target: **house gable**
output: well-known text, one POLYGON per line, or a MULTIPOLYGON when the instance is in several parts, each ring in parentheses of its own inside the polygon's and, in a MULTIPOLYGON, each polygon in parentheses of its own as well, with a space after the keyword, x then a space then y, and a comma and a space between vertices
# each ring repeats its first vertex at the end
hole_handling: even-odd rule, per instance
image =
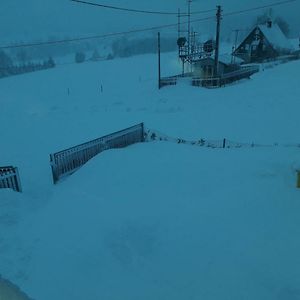
POLYGON ((278 25, 275 24, 270 26, 266 25, 259 25, 254 28, 242 42, 234 52, 234 55, 243 59, 247 62, 260 62, 265 60, 274 58, 280 55, 283 55, 291 53, 293 48, 289 41, 282 32, 278 25))
POLYGON ((266 37, 264 33, 257 25, 243 41, 234 52, 234 55, 245 60, 247 62, 259 62, 265 59, 269 58, 273 58, 279 55, 279 53, 273 46, 266 37))

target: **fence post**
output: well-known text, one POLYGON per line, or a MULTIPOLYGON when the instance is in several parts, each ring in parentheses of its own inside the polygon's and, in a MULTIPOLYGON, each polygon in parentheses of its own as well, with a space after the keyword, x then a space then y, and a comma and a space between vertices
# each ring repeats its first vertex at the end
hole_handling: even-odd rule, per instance
POLYGON ((158 87, 160 90, 162 86, 161 85, 161 47, 160 32, 158 32, 158 87))
POLYGON ((226 146, 226 139, 224 137, 223 142, 223 148, 227 147, 226 146))
POLYGON ((18 168, 16 168, 18 167, 14 168, 15 177, 16 191, 20 192, 21 194, 22 192, 22 190, 21 183, 19 175, 18 168))
POLYGON ((55 164, 54 155, 50 154, 50 163, 52 172, 53 182, 55 185, 58 180, 57 174, 56 173, 56 169, 54 165, 55 164))
POLYGON ((142 131, 141 133, 142 139, 141 137, 141 142, 145 142, 145 128, 144 123, 141 123, 141 127, 142 131))

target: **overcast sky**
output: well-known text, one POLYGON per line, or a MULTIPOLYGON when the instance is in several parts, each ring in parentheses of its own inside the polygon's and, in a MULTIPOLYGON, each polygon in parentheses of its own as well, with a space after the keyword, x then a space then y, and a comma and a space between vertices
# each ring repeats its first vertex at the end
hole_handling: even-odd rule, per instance
MULTIPOLYGON (((68 0, 0 0, 0 39, 2 43, 16 41, 20 39, 28 40, 39 39, 46 39, 50 36, 56 36, 60 37, 69 36, 76 36, 96 34, 126 30, 135 28, 167 24, 177 22, 176 17, 144 15, 110 10, 75 3, 68 0)), ((186 8, 186 0, 153 0, 149 1, 137 0, 90 0, 90 1, 104 4, 121 6, 139 9, 177 11, 177 7, 186 8)), ((214 8, 218 4, 223 5, 224 13, 227 12, 269 4, 280 0, 193 0, 193 10, 198 10, 214 8)), ((300 33, 300 20, 299 16, 300 6, 300 0, 293 3, 274 8, 275 15, 278 14, 290 22, 294 35, 300 33)), ((247 27, 256 14, 260 14, 258 11, 254 13, 224 18, 224 27, 233 29, 247 27)), ((199 23, 197 26, 197 31, 205 32, 209 23, 199 23)))

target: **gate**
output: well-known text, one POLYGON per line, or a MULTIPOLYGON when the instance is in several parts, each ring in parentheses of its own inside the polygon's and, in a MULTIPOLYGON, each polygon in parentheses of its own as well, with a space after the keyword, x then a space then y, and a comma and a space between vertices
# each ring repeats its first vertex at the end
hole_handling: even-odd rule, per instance
POLYGON ((6 166, 8 167, 0 167, 0 188, 8 188, 18 192, 22 192, 21 184, 18 171, 18 168, 10 166, 6 166))

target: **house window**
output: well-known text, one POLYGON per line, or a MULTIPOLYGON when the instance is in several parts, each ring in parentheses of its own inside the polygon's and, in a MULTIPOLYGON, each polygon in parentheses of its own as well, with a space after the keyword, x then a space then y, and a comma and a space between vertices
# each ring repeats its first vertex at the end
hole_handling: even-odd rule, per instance
POLYGON ((248 51, 249 51, 250 47, 250 45, 248 44, 245 45, 245 50, 248 51))

